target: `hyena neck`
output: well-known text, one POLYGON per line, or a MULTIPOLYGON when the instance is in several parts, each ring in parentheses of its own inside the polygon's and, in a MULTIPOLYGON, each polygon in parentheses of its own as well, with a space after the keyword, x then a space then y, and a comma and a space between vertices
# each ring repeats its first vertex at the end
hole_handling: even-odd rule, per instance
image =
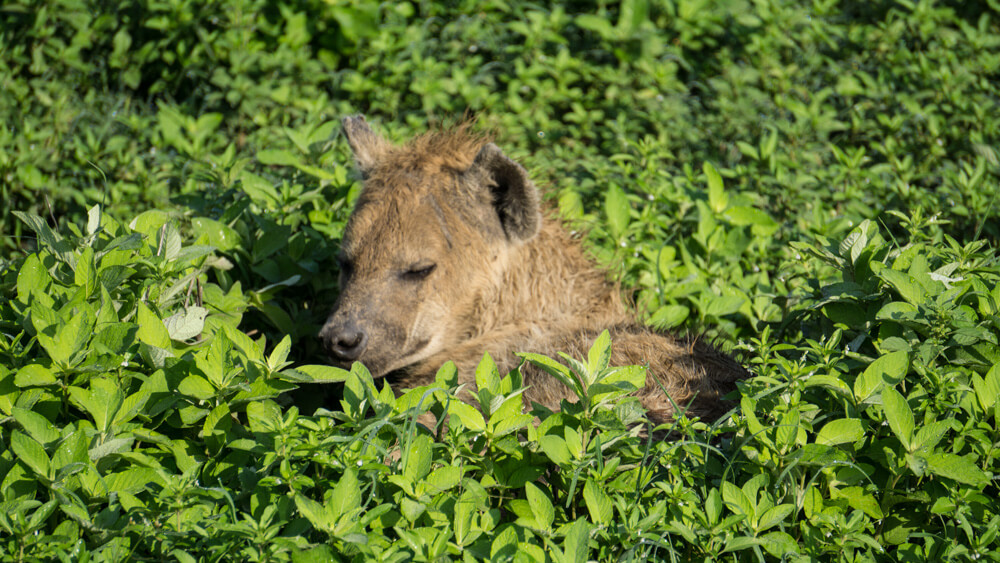
POLYGON ((496 278, 497 286, 485 292, 478 307, 479 321, 475 336, 481 336, 493 331, 507 332, 521 330, 551 335, 595 327, 608 326, 628 321, 629 317, 618 286, 607 279, 607 274, 594 265, 578 242, 571 237, 556 220, 546 217, 538 235, 528 242, 511 248, 501 275, 496 278))

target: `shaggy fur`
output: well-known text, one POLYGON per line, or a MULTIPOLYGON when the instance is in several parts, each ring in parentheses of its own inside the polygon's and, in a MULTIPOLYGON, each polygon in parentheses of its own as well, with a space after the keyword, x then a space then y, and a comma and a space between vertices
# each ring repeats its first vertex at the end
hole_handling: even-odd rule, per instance
MULTIPOLYGON (((474 369, 487 350, 504 373, 520 364, 515 352, 535 352, 552 356, 561 351, 582 358, 598 334, 608 328, 613 342, 612 365, 649 365, 646 388, 636 394, 655 423, 670 419, 674 412, 672 401, 696 416, 717 417, 727 408, 719 398, 748 374, 737 362, 701 341, 656 332, 638 323, 623 301, 619 287, 598 270, 556 220, 540 212, 539 195, 524 169, 486 139, 470 134, 467 127, 424 135, 398 148, 381 139, 360 116, 344 119, 344 130, 366 181, 341 244, 342 293, 320 335, 334 362, 346 366, 356 360, 364 363, 377 377, 400 372, 403 388, 428 384, 445 360, 455 361, 461 383, 474 388, 474 369)), ((526 386, 525 398, 557 410, 560 400, 576 397, 552 377, 526 364, 522 369, 526 386)))

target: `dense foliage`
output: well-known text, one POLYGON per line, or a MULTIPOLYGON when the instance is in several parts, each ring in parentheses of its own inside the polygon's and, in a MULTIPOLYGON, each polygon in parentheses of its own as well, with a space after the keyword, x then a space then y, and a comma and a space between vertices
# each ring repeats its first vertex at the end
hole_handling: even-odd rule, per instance
POLYGON ((724 0, 529 3, 513 2, 141 1, 54 0, 0 5, 0 530, 3 560, 256 560, 391 559, 788 561, 1000 561, 1000 263, 995 246, 1000 233, 1000 25, 996 2, 812 2, 724 0), (587 359, 526 357, 572 385, 581 400, 556 414, 521 408, 519 373, 500 374, 487 356, 476 372, 478 409, 457 401, 453 366, 443 366, 435 385, 398 396, 359 365, 349 372, 324 366, 314 338, 336 293, 336 245, 358 188, 338 118, 360 111, 398 140, 468 112, 544 185, 553 208, 633 294, 644 319, 658 327, 703 333, 740 353, 755 374, 734 398, 732 414, 717 422, 681 419, 652 433, 637 423, 643 413, 622 391, 645 377, 642 369, 607 365, 607 339, 599 338, 587 359), (427 431, 414 420, 428 410, 451 423, 427 431))

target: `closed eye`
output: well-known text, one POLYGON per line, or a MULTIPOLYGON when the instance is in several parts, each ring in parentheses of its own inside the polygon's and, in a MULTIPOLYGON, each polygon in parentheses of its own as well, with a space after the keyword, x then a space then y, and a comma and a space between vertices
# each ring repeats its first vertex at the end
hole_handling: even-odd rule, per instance
POLYGON ((411 266, 399 275, 402 279, 410 281, 420 281, 425 279, 436 269, 437 265, 433 263, 420 262, 411 266))

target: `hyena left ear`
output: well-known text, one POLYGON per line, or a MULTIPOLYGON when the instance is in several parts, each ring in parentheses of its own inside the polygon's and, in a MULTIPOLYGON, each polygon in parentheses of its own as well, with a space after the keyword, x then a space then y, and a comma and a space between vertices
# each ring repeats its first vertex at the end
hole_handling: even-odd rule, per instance
POLYGON ((468 171, 488 179, 494 207, 499 217, 502 226, 508 239, 514 241, 526 241, 535 236, 540 228, 541 220, 538 191, 528 177, 527 171, 520 165, 503 154, 502 150, 493 143, 488 143, 479 151, 468 171))
POLYGON ((344 131, 359 167, 363 175, 367 175, 375 166, 385 152, 389 148, 389 144, 370 128, 363 115, 345 117, 342 122, 344 131))

